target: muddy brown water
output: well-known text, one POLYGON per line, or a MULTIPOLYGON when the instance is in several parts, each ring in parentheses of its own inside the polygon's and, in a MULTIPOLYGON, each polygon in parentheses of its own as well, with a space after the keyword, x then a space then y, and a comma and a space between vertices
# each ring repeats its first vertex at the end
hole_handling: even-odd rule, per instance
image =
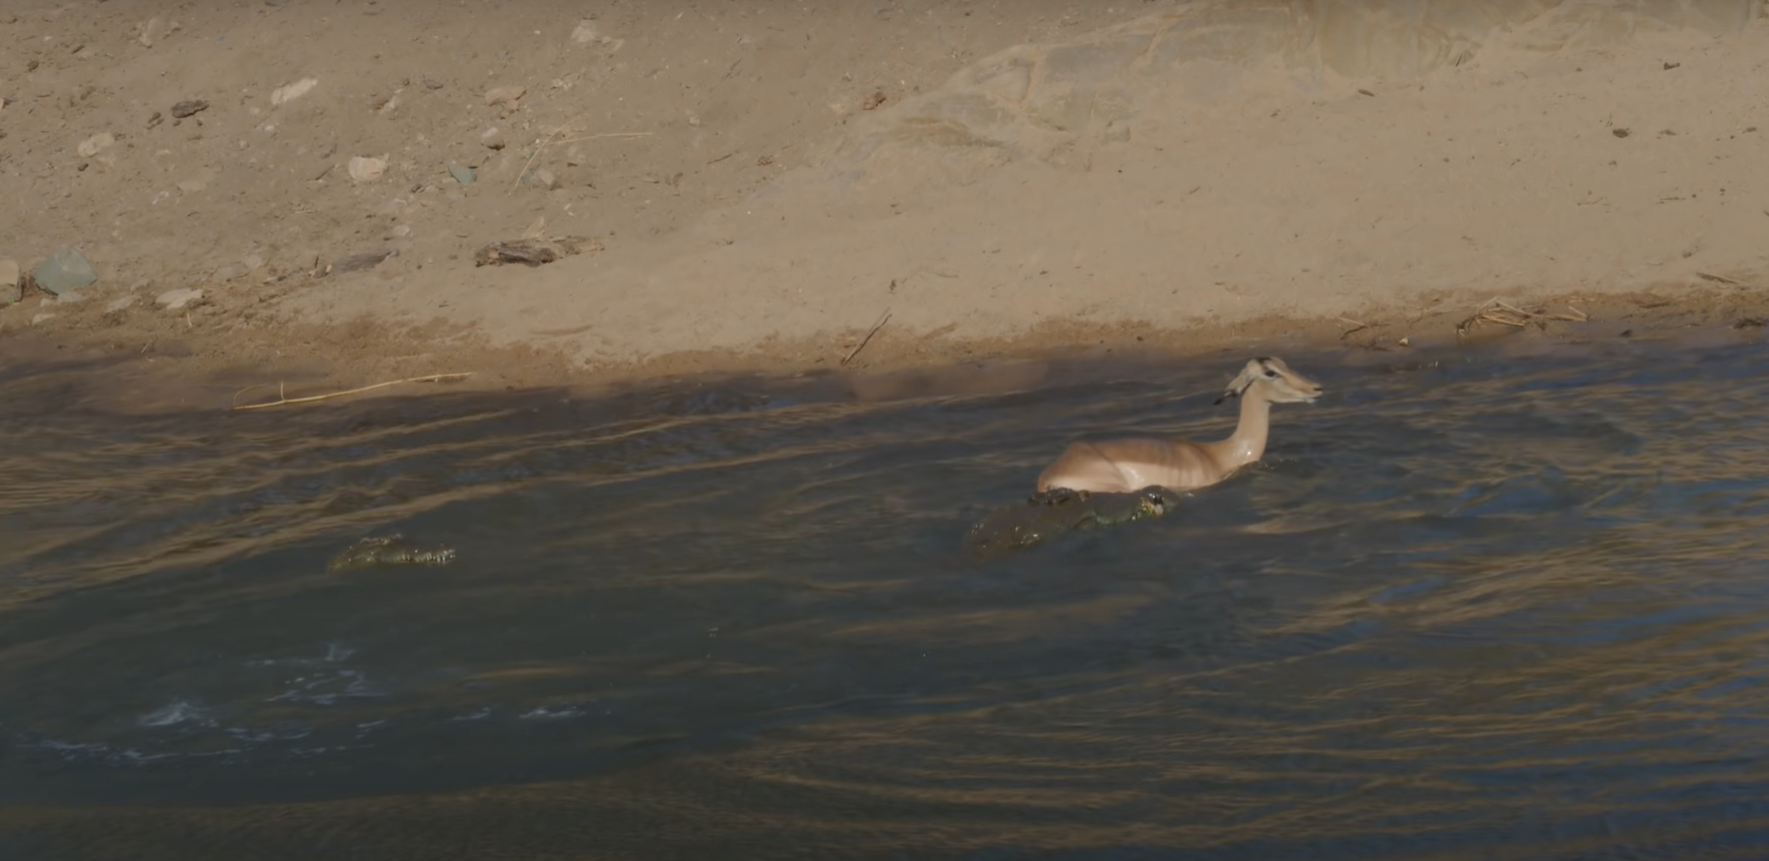
POLYGON ((1039 468, 1072 438, 1121 430, 1212 436, 1234 420, 1210 399, 1245 358, 1073 365, 954 393, 861 398, 836 378, 686 383, 587 400, 560 391, 396 399, 278 411, 121 417, 93 409, 58 381, 92 369, 16 365, 0 381, 0 858, 17 859, 955 858, 1758 859, 1769 852, 1769 350, 1751 343, 1678 348, 1621 342, 1521 356, 1488 349, 1284 356, 1328 388, 1322 403, 1279 407, 1267 461, 1162 517, 980 561, 958 551, 969 524, 1024 495, 1039 468), (459 550, 453 565, 327 573, 327 558, 359 537, 394 533, 459 550))

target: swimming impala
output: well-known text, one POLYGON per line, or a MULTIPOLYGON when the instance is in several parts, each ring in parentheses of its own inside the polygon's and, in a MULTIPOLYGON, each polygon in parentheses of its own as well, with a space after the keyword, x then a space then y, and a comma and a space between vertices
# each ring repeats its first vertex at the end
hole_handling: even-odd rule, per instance
POLYGON ((1250 361, 1215 403, 1237 396, 1242 399, 1238 424, 1232 435, 1223 440, 1208 442, 1163 438, 1133 438, 1073 443, 1038 477, 1037 492, 1063 490, 1108 493, 1136 492, 1155 485, 1179 492, 1216 484, 1262 457, 1268 440, 1270 407, 1274 403, 1313 402, 1322 392, 1321 386, 1290 369, 1281 359, 1261 356, 1250 361))

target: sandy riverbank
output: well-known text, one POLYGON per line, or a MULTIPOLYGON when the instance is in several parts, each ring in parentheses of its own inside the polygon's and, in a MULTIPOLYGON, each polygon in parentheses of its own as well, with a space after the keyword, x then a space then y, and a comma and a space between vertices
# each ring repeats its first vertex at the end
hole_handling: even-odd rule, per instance
POLYGON ((1769 26, 1758 0, 1649 4, 1477 1, 1446 12, 1424 3, 1138 3, 1102 10, 1055 2, 904 3, 833 10, 714 4, 364 4, 348 8, 299 0, 166 11, 148 2, 82 0, 0 13, 0 37, 21 48, 0 60, 0 198, 30 202, 0 214, 0 255, 30 267, 63 244, 79 248, 100 276, 69 302, 32 291, 0 312, 0 357, 107 356, 108 395, 156 407, 224 405, 245 386, 283 386, 291 396, 437 372, 472 371, 474 388, 567 384, 707 371, 889 370, 1111 350, 1195 351, 1346 343, 1385 351, 1518 329, 1495 319, 1465 327, 1492 298, 1544 315, 1537 337, 1635 337, 1706 322, 1748 333, 1769 311, 1761 286, 1769 280, 1769 26), (584 237, 585 252, 540 267, 474 265, 479 247, 531 233, 584 237), (174 311, 155 300, 173 289, 201 289, 202 297, 174 311), (338 264, 365 254, 386 259, 351 273, 338 264))

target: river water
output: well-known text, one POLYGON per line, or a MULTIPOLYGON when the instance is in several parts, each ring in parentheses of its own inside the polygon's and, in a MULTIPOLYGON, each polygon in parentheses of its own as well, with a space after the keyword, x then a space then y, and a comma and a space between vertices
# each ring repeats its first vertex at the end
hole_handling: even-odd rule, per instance
POLYGON ((1247 357, 1069 366, 941 393, 862 398, 836 377, 693 383, 584 400, 561 391, 409 398, 217 415, 109 416, 55 392, 56 367, 10 369, 0 400, 0 858, 33 859, 475 859, 658 858, 1763 859, 1769 848, 1769 347, 1744 343, 1675 348, 1622 341, 1584 348, 1284 355, 1329 390, 1319 404, 1278 406, 1267 461, 1165 516, 980 560, 958 550, 969 524, 1025 495, 1038 469, 1074 437, 1126 430, 1208 436, 1226 432, 1234 411, 1210 400, 1247 357), (326 572, 327 559, 361 536, 393 534, 458 549, 453 565, 326 572))

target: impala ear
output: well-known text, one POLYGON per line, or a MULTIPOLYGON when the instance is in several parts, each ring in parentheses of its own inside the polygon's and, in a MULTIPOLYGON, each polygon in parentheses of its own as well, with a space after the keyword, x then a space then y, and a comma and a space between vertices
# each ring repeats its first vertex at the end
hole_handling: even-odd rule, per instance
POLYGON ((1219 405, 1229 398, 1242 396, 1245 392, 1259 377, 1260 360, 1256 360, 1248 365, 1229 385, 1222 395, 1218 397, 1214 403, 1219 405))
POLYGON ((1251 384, 1251 380, 1244 382, 1237 380, 1215 400, 1214 404, 1219 405, 1228 399, 1242 396, 1246 390, 1251 384))

